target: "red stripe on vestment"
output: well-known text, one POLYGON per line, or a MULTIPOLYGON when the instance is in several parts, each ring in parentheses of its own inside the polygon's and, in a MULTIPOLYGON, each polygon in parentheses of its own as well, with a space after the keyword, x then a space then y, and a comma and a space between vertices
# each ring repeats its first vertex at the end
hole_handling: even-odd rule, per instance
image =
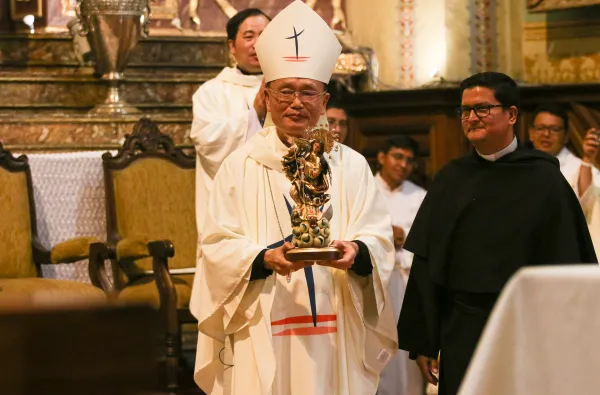
MULTIPOLYGON (((290 317, 276 321, 271 322, 272 327, 273 326, 291 324, 312 323, 314 318, 310 315, 306 315, 304 316, 298 316, 290 317)), ((318 322, 338 321, 336 315, 316 315, 317 321, 318 322)))

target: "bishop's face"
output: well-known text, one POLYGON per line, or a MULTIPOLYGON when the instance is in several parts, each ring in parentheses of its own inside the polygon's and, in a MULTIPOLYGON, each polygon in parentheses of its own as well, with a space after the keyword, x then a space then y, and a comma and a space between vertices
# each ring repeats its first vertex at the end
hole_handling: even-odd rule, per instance
POLYGON ((517 108, 513 106, 509 107, 504 106, 495 98, 493 89, 485 87, 474 87, 469 89, 465 89, 462 95, 461 106, 463 113, 461 120, 463 132, 467 138, 481 154, 491 154, 499 151, 509 145, 513 138, 513 126, 516 122, 518 112, 517 108))
POLYGON ((303 137, 306 129, 316 126, 321 115, 325 114, 327 102, 330 94, 325 91, 325 86, 322 82, 310 79, 300 78, 285 78, 270 82, 266 88, 267 94, 266 98, 267 108, 271 113, 273 122, 279 131, 291 137, 303 137))

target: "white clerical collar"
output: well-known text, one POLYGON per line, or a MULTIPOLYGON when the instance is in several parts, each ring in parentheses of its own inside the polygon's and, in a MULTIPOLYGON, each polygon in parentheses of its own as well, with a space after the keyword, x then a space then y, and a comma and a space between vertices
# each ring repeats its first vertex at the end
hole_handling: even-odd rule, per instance
POLYGON ((379 184, 380 188, 384 188, 383 190, 390 192, 397 192, 401 191, 403 184, 403 183, 398 186, 399 187, 393 188, 383 179, 383 178, 380 173, 381 172, 377 172, 376 176, 375 174, 375 179, 378 184, 379 184))
POLYGON ((495 153, 487 155, 483 154, 482 154, 478 151, 477 150, 478 155, 482 157, 484 159, 492 162, 497 160, 504 156, 513 152, 517 149, 518 143, 516 137, 515 138, 514 136, 512 141, 508 146, 501 150, 495 153))
POLYGON ((231 83, 237 85, 248 87, 254 87, 259 86, 262 82, 263 76, 262 74, 252 75, 244 75, 239 69, 230 67, 225 67, 217 76, 216 78, 225 82, 231 83))

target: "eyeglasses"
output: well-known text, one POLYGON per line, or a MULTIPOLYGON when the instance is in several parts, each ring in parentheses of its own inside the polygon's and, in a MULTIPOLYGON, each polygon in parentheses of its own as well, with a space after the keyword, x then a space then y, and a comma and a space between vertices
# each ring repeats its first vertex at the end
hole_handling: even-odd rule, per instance
POLYGON ((304 90, 299 92, 289 89, 284 89, 280 91, 275 91, 269 88, 266 89, 276 96, 277 100, 281 103, 289 104, 293 102, 297 96, 302 103, 310 103, 316 101, 317 98, 327 93, 327 91, 322 92, 318 92, 313 90, 304 90))
POLYGON ((498 104, 494 105, 480 105, 472 107, 460 107, 456 109, 457 116, 464 121, 470 117, 471 111, 474 111, 476 116, 479 118, 483 118, 489 116, 492 108, 499 107, 507 107, 502 104, 498 104))
POLYGON ((551 133, 558 134, 562 132, 564 132, 565 128, 556 126, 540 125, 535 125, 535 124, 531 126, 533 130, 539 133, 541 133, 545 131, 549 131, 551 133))

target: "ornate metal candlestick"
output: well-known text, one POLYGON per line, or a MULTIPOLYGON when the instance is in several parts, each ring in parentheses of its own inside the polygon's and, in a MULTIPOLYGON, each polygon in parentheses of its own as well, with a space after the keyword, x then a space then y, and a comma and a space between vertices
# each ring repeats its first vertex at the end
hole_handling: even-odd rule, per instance
POLYGON ((307 138, 294 138, 288 152, 283 158, 283 163, 285 174, 292 184, 290 194, 296 205, 293 209, 291 216, 293 235, 292 242, 296 248, 286 252, 286 258, 290 261, 323 261, 340 259, 342 255, 340 250, 330 246, 330 227, 329 220, 322 210, 331 197, 327 192, 331 183, 331 171, 324 154, 331 152, 337 139, 337 134, 331 131, 325 126, 320 125, 307 131, 307 138))

